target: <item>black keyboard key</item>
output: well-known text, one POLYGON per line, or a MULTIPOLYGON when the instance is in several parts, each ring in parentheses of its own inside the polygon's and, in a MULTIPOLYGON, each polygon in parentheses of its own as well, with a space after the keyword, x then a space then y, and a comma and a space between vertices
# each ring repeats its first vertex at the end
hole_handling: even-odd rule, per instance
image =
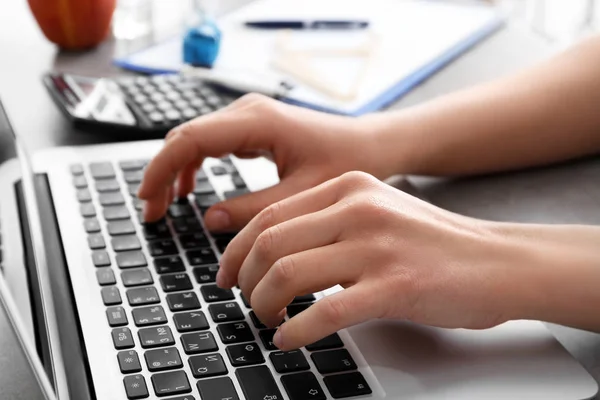
POLYGON ((173 274, 164 275, 160 277, 160 282, 164 292, 170 292, 177 291, 188 290, 192 289, 192 284, 187 274, 183 273, 173 274))
POLYGON ((218 350, 218 346, 211 332, 200 332, 198 333, 190 333, 181 335, 181 340, 184 350, 186 354, 193 354, 210 352, 218 350))
POLYGON ((186 256, 190 265, 204 265, 217 263, 217 259, 215 254, 210 247, 203 248, 192 250, 186 252, 186 256))
POLYGON ((111 334, 113 342, 115 349, 119 350, 126 349, 134 347, 134 342, 133 337, 129 328, 124 327, 120 328, 113 329, 111 334))
POLYGON ((215 285, 203 285, 200 289, 202 295, 205 301, 209 303, 214 302, 233 300, 235 299, 233 292, 229 289, 224 289, 220 288, 215 285))
POLYGON ((182 234, 179 238, 181 244, 184 249, 191 249, 201 247, 209 247, 210 245, 208 240, 206 236, 203 232, 199 231, 191 234, 182 234))
POLYGON ((343 347, 343 343, 337 333, 328 336, 312 344, 306 346, 306 349, 310 351, 322 350, 343 347))
POLYGON ((156 271, 160 274, 170 273, 185 272, 185 267, 180 257, 176 255, 175 256, 171 256, 159 258, 154 258, 154 263, 156 271))
POLYGON ((268 327, 262 323, 256 315, 254 311, 250 311, 249 315, 254 325, 257 329, 265 329, 268 327))
POLYGON ((186 218, 182 218, 176 219, 172 221, 173 227, 178 234, 184 234, 191 233, 199 231, 202 231, 202 227, 200 223, 196 217, 188 217, 186 218))
POLYGON ((258 366, 250 368, 236 369, 236 375, 243 392, 246 400, 276 400, 283 399, 281 392, 280 392, 271 372, 267 366, 258 366))
POLYGON ((98 283, 102 286, 115 284, 116 282, 115 276, 111 268, 100 268, 96 270, 96 275, 98 283))
POLYGON ((273 341, 273 337, 276 331, 276 329, 265 329, 267 330, 262 330, 258 333, 264 346, 266 350, 270 351, 274 351, 279 349, 274 345, 273 341))
POLYGON ((195 400, 195 398, 191 395, 183 395, 185 396, 180 396, 167 399, 169 400, 195 400))
POLYGON ((194 194, 198 196, 199 195, 204 195, 213 194, 215 193, 214 189, 208 180, 204 179, 196 181, 196 185, 193 191, 194 194))
POLYGON ((158 327, 154 327, 142 329, 141 328, 138 332, 140 343, 143 348, 152 348, 164 346, 170 346, 175 344, 174 338, 170 328, 167 326, 162 326, 158 327))
POLYGON ((172 236, 168 226, 164 220, 152 223, 143 223, 143 233, 146 240, 166 239, 170 239, 172 236))
POLYGON ((137 269, 132 269, 121 272, 121 279, 125 287, 129 287, 147 285, 154 283, 152 276, 148 268, 141 268, 137 269))
POLYGON ((236 189, 242 189, 246 188, 246 185, 242 177, 238 174, 234 174, 233 176, 232 174, 232 182, 236 189))
POLYGON ((105 207, 108 206, 123 205, 125 202, 123 197, 121 193, 119 192, 105 192, 99 194, 99 200, 101 205, 105 207))
POLYGON ((299 303, 314 302, 316 299, 314 295, 315 294, 307 294, 309 295, 296 296, 292 302, 293 303, 299 303))
POLYGON ((135 233, 135 228, 131 220, 127 219, 128 220, 122 220, 112 221, 108 222, 107 227, 108 232, 112 236, 132 234, 135 233))
POLYGON ((105 179, 103 180, 97 180, 95 186, 97 191, 100 193, 110 192, 117 191, 121 188, 119 184, 116 180, 112 179, 105 179))
POLYGON ((208 355, 203 355, 190 357, 189 362, 190 368, 195 378, 204 378, 228 374, 227 373, 228 371, 224 362, 220 354, 212 354, 208 355))
POLYGON ((158 396, 166 396, 186 393, 191 392, 191 389, 189 381, 184 371, 174 371, 160 374, 154 374, 151 378, 155 393, 158 396))
POLYGON ((109 286, 101 288, 101 293, 103 301, 106 306, 114 305, 118 305, 122 303, 120 293, 118 288, 114 286, 109 286))
POLYGON ((77 198, 80 203, 91 202, 92 198, 90 191, 86 188, 82 189, 78 189, 77 192, 77 198))
POLYGON ((76 176, 77 175, 81 175, 84 173, 84 169, 82 165, 83 164, 73 164, 69 167, 72 175, 76 176))
POLYGON ((211 172, 212 170, 213 175, 218 176, 224 175, 228 174, 228 170, 223 166, 219 165, 214 165, 216 166, 211 167, 211 172))
POLYGON ((324 382, 333 398, 344 398, 371 394, 372 391, 363 376, 360 372, 351 372, 353 373, 340 374, 324 377, 324 382))
POLYGON ((141 267, 147 266, 146 256, 140 251, 124 251, 116 254, 116 261, 118 266, 123 269, 141 267))
POLYGON ((103 207, 103 213, 104 219, 108 221, 112 221, 126 219, 130 219, 130 214, 128 210, 125 206, 111 206, 109 207, 103 207))
POLYGON ((302 351, 298 350, 291 350, 293 351, 281 352, 282 351, 270 353, 269 357, 275 369, 279 373, 286 373, 302 371, 311 369, 302 351))
POLYGON ((209 329, 209 325, 205 316, 203 312, 199 311, 198 312, 194 312, 176 313, 173 317, 176 327, 179 332, 188 332, 209 329))
POLYGON ((339 372, 343 372, 356 370, 357 366, 349 353, 346 349, 338 349, 336 350, 317 352, 310 355, 318 371, 322 374, 327 374, 339 372))
POLYGON ((91 217, 95 217, 96 215, 96 211, 93 204, 90 202, 88 203, 84 203, 80 204, 80 212, 81 216, 86 218, 91 217))
POLYGON ((199 309, 201 307, 200 302, 197 296, 194 292, 189 292, 185 293, 179 293, 171 294, 167 295, 167 302, 171 311, 175 312, 178 311, 183 311, 199 309))
POLYGON ((160 371, 180 368, 183 364, 180 356, 178 350, 174 347, 169 348, 159 349, 146 351, 144 355, 149 372, 155 372, 160 371))
POLYGON ((133 235, 122 235, 124 236, 113 237, 111 240, 113 250, 117 252, 135 250, 141 250, 141 244, 137 236, 133 235))
POLYGON ((94 162, 89 165, 92 177, 95 179, 105 179, 114 178, 115 176, 114 168, 110 162, 94 162))
POLYGON ((219 265, 209 265, 211 266, 193 268, 193 271, 195 278, 198 284, 214 283, 216 280, 216 276, 219 269, 219 265))
POLYGON ((209 306, 209 311, 214 322, 227 322, 243 320, 244 316, 238 304, 234 302, 229 302, 231 303, 213 304, 209 306))
POLYGON ((106 313, 107 319, 110 327, 116 327, 128 325, 128 321, 126 313, 123 307, 119 306, 111 307, 107 308, 106 313))
POLYGON ((89 247, 93 250, 104 249, 106 246, 103 236, 100 234, 92 234, 87 237, 89 247))
POLYGON ((290 399, 291 400, 325 400, 326 396, 315 376, 311 371, 298 374, 288 375, 281 377, 281 381, 290 399))
POLYGON ((287 306, 287 313, 289 317, 289 318, 293 318, 296 315, 309 308, 312 304, 291 304, 287 306))
POLYGON ((123 380, 125 388, 127 397, 129 400, 142 399, 147 398, 149 395, 145 380, 145 378, 140 373, 135 375, 127 376, 123 380))
POLYGON ((144 174, 143 170, 131 170, 133 171, 128 171, 124 172, 123 177, 125 181, 129 184, 134 183, 139 183, 142 181, 144 174))
POLYGON ((169 239, 160 240, 152 241, 148 243, 149 251, 152 257, 159 257, 164 256, 175 255, 179 253, 176 245, 174 241, 169 239))
POLYGON ((254 341, 255 338, 251 330, 248 325, 245 321, 226 324, 222 324, 217 327, 218 332, 222 342, 225 344, 231 344, 254 341))
POLYGON ((215 194, 196 194, 196 198, 195 198, 197 206, 202 210, 205 210, 220 202, 222 200, 215 194))
POLYGON ((184 203, 182 204, 176 203, 170 205, 168 209, 168 213, 170 217, 175 219, 185 217, 190 217, 195 216, 194 210, 189 203, 184 203))
POLYGON ((135 323, 137 327, 144 326, 153 325, 165 323, 167 320, 164 310, 160 305, 153 306, 133 309, 132 313, 135 323))
POLYGON ((126 351, 122 351, 117 354, 118 361, 121 372, 125 374, 137 372, 140 372, 142 369, 138 355, 136 351, 132 350, 128 350, 126 351))
POLYGON ((97 219, 92 217, 93 218, 85 218, 84 221, 84 227, 86 232, 89 233, 96 233, 101 231, 101 228, 99 223, 97 219))
POLYGON ((93 262, 96 267, 103 267, 110 266, 111 264, 110 258, 108 252, 107 252, 103 250, 92 251, 92 256, 93 262))
POLYGON ((202 400, 239 400, 237 393, 232 381, 230 377, 222 377, 222 378, 199 380, 196 384, 202 400))
MULTIPOLYGON (((265 362, 264 358, 261 351, 259 347, 256 343, 252 342, 253 343, 241 344, 227 346, 226 351, 231 363, 234 367, 238 367, 252 365, 260 364, 265 362)), ((255 384, 256 385, 260 384, 257 381, 255 384)))
POLYGON ((160 298, 156 289, 157 288, 150 286, 152 287, 148 287, 129 289, 126 294, 130 306, 136 306, 156 304, 160 303, 160 298))
MULTIPOLYGON (((244 293, 240 293, 240 297, 246 308, 250 309, 252 308, 249 301, 248 300, 243 294, 244 293)), ((258 326, 257 327, 258 329, 258 326)))
POLYGON ((250 193, 250 191, 246 188, 242 188, 244 189, 238 189, 230 191, 227 191, 223 193, 225 199, 231 199, 250 193))
POLYGON ((233 238, 234 235, 215 235, 215 242, 217 246, 217 247, 221 253, 224 253, 227 247, 233 238))
POLYGON ((119 162, 119 166, 121 170, 126 171, 139 170, 144 168, 149 161, 150 160, 141 159, 139 160, 126 160, 119 162))

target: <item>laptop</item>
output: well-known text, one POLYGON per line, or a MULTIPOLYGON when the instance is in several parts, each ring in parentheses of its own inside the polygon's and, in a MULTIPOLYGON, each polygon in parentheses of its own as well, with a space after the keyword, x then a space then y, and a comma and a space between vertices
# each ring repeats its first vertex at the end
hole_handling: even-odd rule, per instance
MULTIPOLYGON (((203 228, 202 213, 215 202, 277 183, 276 168, 265 159, 241 160, 232 156, 206 160, 196 177, 196 190, 187 199, 175 201, 164 220, 154 224, 141 223, 141 204, 135 195, 146 165, 162 146, 161 140, 51 149, 29 156, 19 144, 4 112, 0 112, 0 150, 4 161, 0 167, 0 225, 2 232, 2 300, 46 399, 102 400, 135 399, 204 400, 321 400, 338 398, 377 399, 586 399, 597 393, 597 382, 578 364, 539 321, 515 321, 482 331, 438 329, 400 321, 375 320, 339 332, 306 347, 282 354, 272 344, 273 331, 262 325, 238 289, 222 290, 214 284, 219 258, 234 234, 212 235, 203 228)), ((298 297, 288 308, 287 319, 341 288, 335 287, 324 292, 298 297)))

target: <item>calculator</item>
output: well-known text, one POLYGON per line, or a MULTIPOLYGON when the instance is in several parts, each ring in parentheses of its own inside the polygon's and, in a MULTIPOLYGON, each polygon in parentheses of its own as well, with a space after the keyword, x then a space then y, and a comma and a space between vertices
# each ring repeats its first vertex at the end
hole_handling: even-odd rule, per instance
POLYGON ((84 131, 92 131, 123 136, 131 135, 131 139, 141 139, 162 138, 169 130, 185 121, 207 114, 224 107, 240 97, 243 93, 237 93, 202 81, 197 78, 184 77, 178 74, 114 78, 98 78, 59 73, 51 73, 44 76, 43 82, 57 105, 69 119, 73 121, 74 125, 84 131))

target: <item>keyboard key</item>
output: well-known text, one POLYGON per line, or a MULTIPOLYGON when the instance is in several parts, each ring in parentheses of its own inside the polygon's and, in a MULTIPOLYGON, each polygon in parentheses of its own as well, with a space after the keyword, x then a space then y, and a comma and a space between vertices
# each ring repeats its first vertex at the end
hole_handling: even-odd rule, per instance
POLYGON ((170 292, 177 291, 188 290, 192 289, 192 284, 187 274, 183 273, 178 274, 174 274, 162 275, 160 278, 160 282, 164 292, 170 292))
POLYGON ((105 206, 124 205, 124 199, 121 193, 119 192, 107 192, 103 193, 100 193, 99 196, 100 205, 105 206))
POLYGON ((242 189, 246 188, 246 185, 242 177, 238 174, 235 174, 231 176, 232 182, 236 189, 242 189))
POLYGON ((209 247, 210 245, 208 240, 206 236, 203 232, 199 231, 191 234, 185 234, 180 236, 179 239, 181 244, 184 249, 191 249, 201 247, 209 247))
POLYGON ((115 173, 112 164, 109 162, 94 162, 89 165, 92 177, 95 179, 107 179, 115 177, 115 173))
POLYGON ((131 234, 135 233, 135 228, 132 222, 128 219, 129 220, 121 220, 108 222, 107 227, 108 232, 112 236, 131 234))
POLYGON ((200 223, 196 217, 188 217, 186 218, 180 218, 172 221, 175 231, 179 234, 194 233, 192 232, 202 231, 202 227, 200 223))
POLYGON ((281 351, 270 353, 269 357, 276 371, 280 373, 285 373, 303 371, 311 369, 306 359, 301 350, 291 350, 293 351, 281 352, 281 351))
POLYGON ((160 274, 181 272, 185 271, 185 267, 180 257, 176 255, 174 256, 165 257, 159 258, 155 258, 154 263, 156 271, 160 274))
POLYGON ((171 294, 167 295, 167 302, 171 311, 175 312, 178 311, 184 311, 198 309, 201 307, 200 302, 196 294, 192 292, 185 293, 179 293, 171 294))
POLYGON ((218 332, 222 342, 225 344, 230 344, 246 342, 254 341, 255 338, 251 330, 248 325, 245 321, 235 322, 237 323, 222 324, 217 327, 218 332))
POLYGON ((227 191, 223 193, 224 197, 228 200, 231 199, 250 193, 250 191, 246 188, 242 188, 244 189, 238 189, 230 191, 227 191))
POLYGON ((211 171, 215 176, 219 176, 228 174, 228 170, 223 166, 219 165, 216 165, 211 167, 211 171))
POLYGON ((92 251, 92 258, 93 262, 96 267, 101 267, 110 266, 111 264, 110 258, 107 251, 102 250, 92 251))
MULTIPOLYGON (((133 198, 132 201, 132 203, 136 211, 142 211, 143 209, 143 207, 144 201, 141 200, 137 198, 133 198)), ((141 219, 139 220, 143 222, 143 220, 141 219)))
POLYGON ((126 313, 123 307, 119 306, 114 307, 110 307, 106 309, 106 314, 108 321, 110 327, 117 327, 127 325, 128 321, 126 313))
POLYGON ((250 311, 250 313, 249 314, 254 325, 257 329, 266 329, 267 327, 259 320, 254 311, 250 311))
POLYGON ((116 180, 112 179, 105 179, 103 180, 98 180, 95 185, 96 189, 99 193, 118 191, 120 189, 120 185, 119 184, 116 180))
POLYGON ((142 370, 139 358, 137 352, 133 350, 128 350, 126 351, 122 351, 117 354, 118 361, 121 372, 125 374, 139 372, 142 370))
POLYGON ((343 343, 337 333, 328 336, 310 345, 306 345, 306 349, 310 351, 322 350, 343 347, 343 343))
POLYGON ((351 372, 353 373, 340 374, 324 377, 324 382, 333 398, 343 398, 371 394, 372 391, 363 376, 360 372, 351 372))
POLYGON ((219 269, 219 265, 212 265, 210 266, 202 267, 198 267, 193 269, 193 273, 198 284, 213 283, 216 281, 216 275, 219 269))
POLYGON ((336 350, 317 352, 310 355, 316 367, 321 374, 326 374, 356 370, 357 366, 349 353, 346 349, 338 349, 336 350))
POLYGON ((174 219, 185 217, 190 217, 195 216, 194 210, 189 203, 184 203, 182 204, 176 203, 169 205, 168 212, 169 216, 174 219))
POLYGON ((121 235, 123 236, 113 237, 111 240, 113 250, 117 252, 127 251, 134 250, 141 250, 141 244, 137 236, 133 235, 121 235))
POLYGON ((152 223, 143 223, 143 233, 146 240, 166 239, 170 239, 172 236, 168 226, 164 220, 152 223))
POLYGON ((144 326, 153 325, 165 323, 167 320, 165 313, 162 307, 158 305, 154 306, 133 309, 132 313, 135 323, 137 327, 144 326))
POLYGON ((230 233, 226 234, 213 234, 217 247, 221 253, 224 253, 226 248, 233 239, 237 233, 230 233))
POLYGON ((146 285, 151 284, 154 282, 151 274, 148 268, 140 268, 138 269, 132 269, 121 272, 121 279, 125 287, 129 287, 146 285))
POLYGON ((84 173, 84 169, 82 165, 80 164, 73 164, 69 167, 72 175, 76 176, 77 175, 81 175, 84 173))
POLYGON ((114 305, 118 305, 122 303, 120 293, 118 288, 114 286, 109 286, 101 288, 101 293, 103 301, 106 306, 114 305))
POLYGON ((178 350, 174 347, 169 348, 159 349, 146 351, 144 355, 149 372, 153 372, 174 369, 180 368, 183 364, 180 356, 178 350))
POLYGON ((87 238, 88 242, 89 248, 93 250, 104 249, 106 246, 103 236, 100 234, 92 234, 87 236, 89 237, 87 238))
POLYGON ((158 257, 178 254, 179 252, 176 245, 174 241, 169 239, 160 240, 152 241, 148 243, 149 251, 152 257, 158 257))
POLYGON ((214 322, 228 322, 242 320, 245 318, 238 304, 234 302, 218 304, 213 304, 209 306, 209 311, 214 322))
POLYGON ((276 331, 276 329, 265 329, 267 330, 263 330, 259 331, 259 335, 264 346, 266 350, 270 351, 274 351, 279 349, 273 344, 273 337, 276 331))
MULTIPOLYGON (((266 362, 258 345, 254 343, 240 344, 227 346, 226 350, 231 363, 235 367, 259 364, 266 362)), ((258 385, 258 382, 254 384, 258 385)))
POLYGON ((115 284, 116 282, 115 276, 111 268, 100 268, 96 270, 96 275, 98 283, 102 286, 115 284))
POLYGON ((84 221, 84 227, 86 232, 89 233, 96 233, 101 231, 101 228, 99 223, 97 219, 95 218, 85 218, 84 221))
POLYGON ((234 295, 232 291, 228 289, 224 289, 220 288, 215 285, 203 285, 200 289, 202 295, 205 301, 209 303, 214 302, 233 300, 235 299, 234 295))
POLYGON ((213 194, 215 193, 214 189, 208 180, 202 179, 204 180, 198 180, 196 181, 196 185, 193 191, 193 192, 196 196, 201 195, 213 194))
POLYGON ((187 393, 191 391, 191 388, 187 377, 184 371, 173 371, 175 372, 170 372, 158 374, 154 374, 151 378, 155 393, 158 396, 164 396, 187 393))
POLYGON ((186 332, 209 329, 209 325, 203 312, 199 311, 198 312, 176 313, 173 317, 176 327, 179 332, 186 332))
POLYGON ((316 299, 314 295, 315 294, 307 294, 309 295, 297 296, 296 296, 292 302, 293 303, 297 303, 314 302, 316 299))
POLYGON ((202 400, 239 400, 237 393, 232 381, 230 377, 222 377, 222 378, 199 380, 196 384, 202 400))
POLYGON ((289 318, 293 318, 296 315, 309 308, 312 304, 292 304, 287 306, 287 313, 289 317, 289 318))
POLYGON ((114 346, 116 350, 126 349, 134 347, 134 341, 131 332, 129 328, 123 327, 125 328, 119 328, 113 329, 111 334, 112 336, 114 346))
POLYGON ((123 177, 125 181, 129 184, 134 183, 140 183, 142 180, 144 175, 144 171, 142 170, 131 170, 133 171, 128 171, 124 172, 123 177))
MULTIPOLYGON (((240 297, 246 308, 251 309, 251 307, 250 303, 247 298, 242 294, 244 293, 240 293, 240 297)), ((258 329, 258 326, 257 327, 258 329)))
POLYGON ((311 371, 298 374, 288 375, 281 377, 281 381, 290 399, 291 400, 325 400, 326 396, 318 382, 315 376, 311 371))
POLYGON ((123 171, 127 171, 143 169, 149 161, 150 160, 141 159, 139 160, 127 160, 119 162, 119 166, 123 171))
POLYGON ((124 251, 116 254, 116 260, 118 267, 123 269, 148 266, 145 255, 140 251, 124 251))
POLYGON ((195 197, 196 204, 201 210, 205 210, 220 202, 222 200, 215 194, 203 194, 195 193, 196 195, 196 199, 195 197))
POLYGON ((213 251, 210 247, 205 247, 207 248, 202 248, 194 250, 187 251, 186 256, 190 265, 201 265, 212 264, 217 263, 217 258, 213 251))
POLYGON ((184 350, 186 354, 193 354, 209 352, 216 351, 218 350, 218 346, 211 332, 203 332, 199 333, 190 333, 181 335, 181 340, 184 350))
POLYGON ((228 371, 224 362, 220 354, 212 354, 208 355, 194 356, 189 358, 190 368, 195 378, 204 378, 228 374, 227 373, 228 371))
POLYGON ((127 208, 121 205, 122 206, 111 206, 103 208, 103 213, 104 219, 108 221, 112 221, 126 219, 130 219, 130 214, 127 208))
POLYGON ((155 287, 145 287, 141 288, 136 288, 127 290, 126 295, 130 306, 150 305, 160 303, 160 298, 157 291, 155 287))
POLYGON ((136 196, 137 198, 137 194, 141 185, 140 183, 135 183, 133 184, 129 184, 127 187, 127 191, 129 195, 135 198, 136 196))
POLYGON ((78 189, 77 192, 77 198, 80 203, 91 202, 92 198, 90 191, 86 188, 82 189, 78 189))
POLYGON ((154 327, 142 329, 141 328, 138 332, 140 343, 143 348, 151 348, 163 346, 167 346, 174 345, 175 341, 171 329, 167 326, 162 326, 158 327, 154 327))
POLYGON ((246 400, 260 400, 269 399, 273 400, 278 399, 283 399, 282 395, 268 367, 263 365, 250 368, 236 369, 236 375, 246 400))
POLYGON ((80 213, 82 217, 86 218, 91 217, 95 217, 96 215, 96 211, 93 204, 90 202, 86 203, 84 203, 80 204, 80 213))
POLYGON ((142 374, 135 374, 137 375, 126 376, 123 380, 126 392, 127 398, 130 400, 147 398, 149 395, 145 380, 142 374))
POLYGON ((195 175, 196 180, 200 180, 200 181, 204 180, 208 180, 208 177, 206 173, 202 167, 200 167, 196 172, 196 177, 195 175))

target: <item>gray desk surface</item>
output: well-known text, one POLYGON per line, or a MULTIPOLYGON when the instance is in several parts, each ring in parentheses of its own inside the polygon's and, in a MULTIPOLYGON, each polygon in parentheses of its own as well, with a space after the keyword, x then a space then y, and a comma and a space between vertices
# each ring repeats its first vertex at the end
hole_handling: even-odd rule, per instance
MULTIPOLYGON (((26 144, 32 150, 53 146, 86 144, 103 142, 107 138, 73 130, 51 101, 40 83, 40 77, 44 72, 54 69, 92 75, 116 75, 123 73, 109 64, 115 46, 110 41, 87 53, 61 53, 43 38, 30 15, 25 1, 12 1, 4 3, 0 19, 0 96, 18 133, 23 136, 26 144)), ((540 169, 507 174, 451 181, 431 179, 414 179, 433 203, 456 212, 487 219, 550 223, 579 223, 600 224, 600 186, 597 182, 600 175, 600 159, 596 158, 540 169)), ((553 51, 546 43, 522 27, 511 25, 489 39, 449 66, 399 102, 393 107, 406 107, 445 93, 513 72, 549 56, 553 51)), ((18 399, 39 399, 32 378, 25 373, 25 362, 13 348, 16 344, 10 335, 0 335, 0 398, 9 400, 18 399)), ((572 354, 600 381, 600 335, 552 325, 551 330, 572 354)), ((0 332, 5 332, 7 322, 0 313, 0 332)))

